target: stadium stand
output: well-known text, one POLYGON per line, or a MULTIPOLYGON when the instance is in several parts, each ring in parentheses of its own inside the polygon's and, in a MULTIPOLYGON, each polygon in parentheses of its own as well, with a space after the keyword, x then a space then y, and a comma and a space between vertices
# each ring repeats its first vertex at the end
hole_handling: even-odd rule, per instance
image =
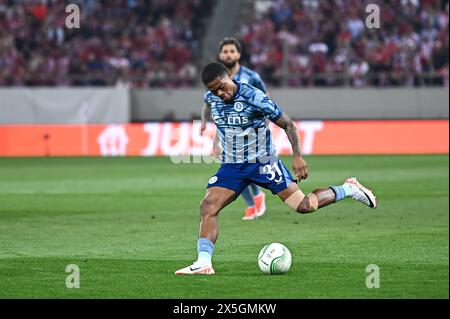
POLYGON ((287 0, 261 1, 246 2, 254 8, 243 19, 239 33, 247 50, 246 58, 249 65, 262 74, 264 79, 273 85, 306 86, 332 86, 348 84, 357 87, 370 85, 387 86, 448 85, 448 20, 449 6, 448 1, 428 0, 370 1, 379 4, 380 12, 381 28, 370 29, 365 27, 367 1, 350 0, 342 1, 329 1, 307 0, 299 1, 287 0))
POLYGON ((206 21, 214 6, 215 0, 154 0, 148 1, 132 0, 98 1, 92 0, 72 1, 81 7, 81 29, 69 29, 65 27, 66 5, 65 1, 1 1, 0 3, 0 86, 111 86, 119 82, 130 83, 132 87, 161 87, 192 86, 197 80, 198 66, 194 64, 200 53, 199 43, 203 36, 206 21))
MULTIPOLYGON (((124 84, 136 88, 159 87, 190 87, 199 85, 198 73, 205 56, 201 43, 207 35, 214 9, 221 0, 150 0, 116 0, 112 1, 86 0, 75 1, 82 9, 82 27, 78 29, 65 29, 65 2, 56 0, 22 1, 0 0, 0 86, 109 86, 124 84)), ((358 0, 319 1, 315 0, 273 0, 241 1, 239 6, 243 13, 238 21, 229 22, 241 26, 237 32, 244 45, 243 63, 261 73, 266 82, 273 86, 309 87, 314 86, 423 86, 427 85, 448 86, 448 0, 411 0, 381 1, 381 29, 369 29, 364 26, 366 1, 358 0)))

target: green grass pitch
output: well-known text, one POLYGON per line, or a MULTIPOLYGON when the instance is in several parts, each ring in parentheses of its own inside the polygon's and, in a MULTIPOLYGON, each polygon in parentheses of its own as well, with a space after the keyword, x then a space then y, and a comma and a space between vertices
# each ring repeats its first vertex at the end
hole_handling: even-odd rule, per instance
MULTIPOLYGON (((175 276, 174 271, 195 261, 199 218, 199 203, 203 196, 208 179, 216 172, 218 165, 194 164, 175 165, 167 158, 0 158, 0 298, 449 298, 449 257, 448 155, 428 156, 311 156, 306 158, 310 168, 310 178, 300 184, 305 193, 319 187, 342 183, 347 176, 357 176, 361 182, 373 188, 379 200, 379 208, 372 210, 350 199, 308 215, 301 215, 289 210, 278 198, 266 191, 268 211, 260 220, 245 222, 241 220, 245 206, 243 199, 239 198, 219 214, 220 231, 214 257, 215 276, 175 276), (292 251, 293 265, 287 274, 275 276, 261 274, 257 266, 257 256, 260 249, 269 242, 282 242, 292 251), (67 264, 78 264, 80 271, 80 289, 68 289, 65 284, 67 264), (366 267, 369 263, 378 265, 380 272, 380 289, 366 288, 366 267)), ((291 164, 289 157, 283 159, 288 168, 291 164)))

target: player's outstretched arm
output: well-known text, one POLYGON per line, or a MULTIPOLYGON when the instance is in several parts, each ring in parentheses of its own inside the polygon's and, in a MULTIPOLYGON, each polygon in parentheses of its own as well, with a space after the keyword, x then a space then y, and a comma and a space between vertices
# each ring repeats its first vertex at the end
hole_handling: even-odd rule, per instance
POLYGON ((284 130, 291 144, 293 153, 293 169, 295 173, 298 180, 306 179, 308 176, 308 168, 307 164, 303 158, 302 155, 298 133, 297 129, 294 122, 291 119, 286 113, 283 113, 279 119, 274 123, 284 130))
POLYGON ((210 109, 208 104, 206 103, 204 103, 202 107, 201 114, 201 121, 200 134, 201 136, 206 128, 207 120, 209 118, 210 114, 210 109))

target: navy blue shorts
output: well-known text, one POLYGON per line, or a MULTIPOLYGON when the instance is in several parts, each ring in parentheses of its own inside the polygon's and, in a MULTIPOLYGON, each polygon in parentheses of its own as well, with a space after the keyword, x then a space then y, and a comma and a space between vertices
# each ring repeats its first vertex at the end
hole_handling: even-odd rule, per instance
POLYGON ((239 195, 249 184, 254 183, 262 187, 270 190, 272 194, 276 194, 286 189, 291 182, 296 182, 296 181, 279 158, 278 160, 271 163, 226 163, 222 164, 217 173, 209 179, 207 188, 214 187, 223 187, 234 191, 239 195))

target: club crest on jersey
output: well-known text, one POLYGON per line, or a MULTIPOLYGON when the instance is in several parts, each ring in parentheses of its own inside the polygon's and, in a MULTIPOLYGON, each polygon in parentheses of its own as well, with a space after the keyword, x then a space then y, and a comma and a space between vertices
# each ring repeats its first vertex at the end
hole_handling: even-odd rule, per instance
POLYGON ((217 182, 218 178, 217 176, 214 176, 210 178, 208 182, 209 184, 213 184, 217 182))
POLYGON ((234 103, 234 109, 238 112, 242 111, 244 107, 244 106, 242 102, 238 102, 234 103))

